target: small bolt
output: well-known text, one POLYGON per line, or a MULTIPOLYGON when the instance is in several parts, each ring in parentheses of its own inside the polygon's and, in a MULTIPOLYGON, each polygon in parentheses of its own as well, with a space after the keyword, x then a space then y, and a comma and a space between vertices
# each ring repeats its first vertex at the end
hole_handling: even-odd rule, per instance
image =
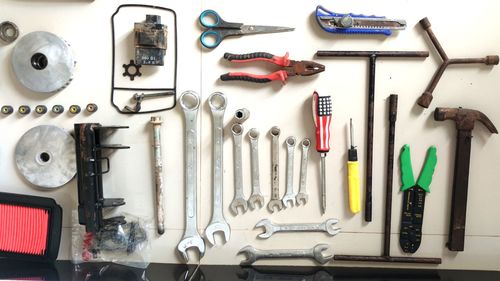
POLYGON ((31 111, 30 107, 26 105, 22 105, 18 108, 18 112, 22 115, 26 115, 30 113, 31 111))
POLYGON ((44 105, 37 105, 35 108, 35 112, 39 114, 43 114, 47 113, 47 107, 44 105))
POLYGON ((54 105, 52 108, 52 112, 56 114, 60 114, 64 112, 64 107, 61 105, 54 105))
POLYGON ((97 111, 98 110, 98 106, 97 105, 93 103, 89 103, 86 107, 86 111, 90 113, 93 113, 97 111))
POLYGON ((69 109, 69 112, 73 114, 76 114, 80 113, 81 109, 80 106, 76 105, 71 105, 69 109))
POLYGON ((12 114, 14 110, 12 106, 8 105, 3 106, 1 108, 1 112, 6 115, 12 114))

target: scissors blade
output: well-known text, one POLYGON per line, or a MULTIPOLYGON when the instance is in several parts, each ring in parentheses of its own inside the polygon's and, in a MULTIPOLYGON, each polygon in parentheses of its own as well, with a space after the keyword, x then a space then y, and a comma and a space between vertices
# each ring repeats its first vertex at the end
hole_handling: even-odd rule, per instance
POLYGON ((295 29, 290 27, 273 26, 269 26, 249 25, 244 25, 240 27, 241 33, 243 35, 247 34, 266 33, 272 33, 285 32, 292 31, 295 29))

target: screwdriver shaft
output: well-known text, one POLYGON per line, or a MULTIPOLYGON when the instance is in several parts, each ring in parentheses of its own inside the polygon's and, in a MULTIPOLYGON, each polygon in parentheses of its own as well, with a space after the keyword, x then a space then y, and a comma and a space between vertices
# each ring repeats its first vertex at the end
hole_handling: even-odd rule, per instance
POLYGON ((322 199, 321 206, 321 210, 322 214, 325 214, 326 208, 326 180, 325 165, 325 161, 326 153, 321 153, 320 156, 320 168, 321 188, 321 201, 322 199))

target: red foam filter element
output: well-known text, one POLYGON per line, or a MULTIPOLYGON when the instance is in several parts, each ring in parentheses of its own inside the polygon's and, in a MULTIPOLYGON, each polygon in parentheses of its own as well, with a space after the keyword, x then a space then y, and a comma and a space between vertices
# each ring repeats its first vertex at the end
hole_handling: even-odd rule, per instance
POLYGON ((48 210, 39 208, 0 204, 0 251, 23 254, 36 255, 45 255, 47 247, 47 243, 49 223, 49 215, 48 210))

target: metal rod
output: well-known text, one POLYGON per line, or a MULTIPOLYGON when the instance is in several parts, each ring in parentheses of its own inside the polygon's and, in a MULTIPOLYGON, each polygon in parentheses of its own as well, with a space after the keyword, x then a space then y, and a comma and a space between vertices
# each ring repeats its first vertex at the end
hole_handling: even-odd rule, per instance
POLYGON ((350 147, 353 148, 355 147, 354 144, 353 138, 354 140, 353 133, 353 127, 352 118, 350 118, 350 130, 349 128, 350 136, 350 147))
POLYGON ((428 57, 430 52, 424 51, 327 51, 323 50, 316 52, 316 56, 321 57, 368 57, 372 56, 381 57, 428 57))
POLYGON ((321 213, 324 214, 325 214, 326 208, 326 173, 325 168, 326 164, 325 163, 326 153, 320 153, 320 168, 321 188, 321 213))
POLYGON ((164 207, 163 176, 161 146, 161 127, 162 121, 160 116, 152 116, 150 122, 153 127, 153 142, 154 164, 154 176, 156 191, 156 200, 157 222, 157 230, 158 234, 162 235, 165 231, 164 222, 164 207))

